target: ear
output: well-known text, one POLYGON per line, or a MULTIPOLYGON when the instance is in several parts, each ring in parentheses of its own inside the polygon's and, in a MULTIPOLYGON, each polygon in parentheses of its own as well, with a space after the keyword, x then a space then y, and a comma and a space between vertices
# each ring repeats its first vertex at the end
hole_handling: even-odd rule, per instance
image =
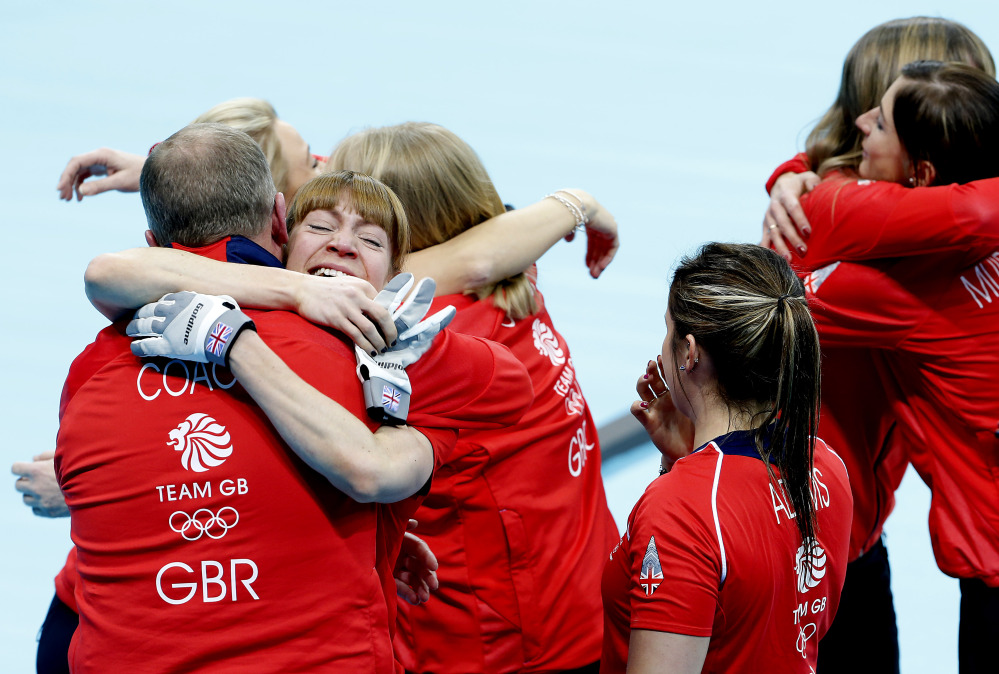
POLYGON ((271 237, 278 246, 282 246, 286 244, 288 240, 288 234, 286 220, 286 208, 285 199, 283 193, 277 192, 275 196, 271 217, 271 237))
POLYGON ((936 177, 936 171, 934 165, 928 160, 920 160, 916 162, 915 171, 915 186, 929 186, 934 184, 936 177))
POLYGON ((683 354, 683 363, 689 375, 699 363, 699 347, 694 336, 689 334, 684 338, 686 345, 685 354, 683 354))
POLYGON ((149 247, 162 247, 156 239, 154 234, 149 230, 145 230, 145 239, 149 247))

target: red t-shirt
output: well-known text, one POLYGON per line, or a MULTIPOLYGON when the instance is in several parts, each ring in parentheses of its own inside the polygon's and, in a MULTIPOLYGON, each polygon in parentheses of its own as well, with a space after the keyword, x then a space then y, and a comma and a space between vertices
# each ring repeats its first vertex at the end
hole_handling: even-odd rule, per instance
POLYGON ((773 486, 748 432, 734 432, 716 439, 675 463, 671 471, 652 482, 631 513, 627 530, 605 566, 602 584, 605 613, 605 630, 601 672, 625 672, 631 628, 710 638, 703 672, 814 672, 818 643, 835 617, 845 575, 852 504, 848 478, 841 460, 820 440, 816 440, 812 486, 817 522, 811 574, 802 567, 803 547, 794 518, 794 511, 784 491, 773 486))
POLYGON ((539 311, 533 316, 513 322, 487 298, 479 301, 461 294, 437 298, 435 307, 452 304, 459 310, 450 329, 495 340, 509 347, 530 372, 535 403, 516 427, 500 430, 461 431, 453 456, 436 474, 431 492, 415 516, 420 523, 418 532, 438 555, 440 588, 429 603, 416 607, 401 602, 399 629, 395 642, 398 657, 409 671, 446 673, 566 670, 592 663, 600 658, 601 610, 599 579, 605 556, 617 539, 617 530, 607 505, 601 474, 597 430, 579 386, 566 342, 554 327, 538 292, 539 311))
POLYGON ((908 414, 911 421, 898 425, 911 461, 931 489, 930 532, 937 563, 946 574, 961 578, 978 577, 992 587, 999 586, 999 445, 996 437, 999 407, 999 250, 969 264, 965 252, 863 264, 839 262, 805 277, 813 312, 824 343, 853 344, 877 350, 877 368, 884 380, 894 382, 885 397, 899 414, 908 414))

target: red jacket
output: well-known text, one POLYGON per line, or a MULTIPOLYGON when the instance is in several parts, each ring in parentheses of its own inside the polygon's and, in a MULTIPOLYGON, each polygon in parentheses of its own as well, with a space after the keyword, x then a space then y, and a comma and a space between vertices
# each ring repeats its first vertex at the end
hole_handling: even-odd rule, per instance
POLYGON ((554 327, 538 292, 539 313, 513 322, 487 298, 479 301, 461 294, 438 298, 436 305, 453 304, 459 309, 451 329, 494 339, 509 347, 530 372, 536 402, 517 426, 501 431, 461 431, 453 456, 435 476, 430 495, 414 517, 421 523, 417 533, 427 541, 438 556, 440 589, 427 604, 417 607, 401 604, 399 630, 395 642, 398 657, 409 671, 441 673, 551 671, 578 668, 599 660, 602 628, 599 578, 604 561, 618 534, 607 505, 600 471, 601 461, 596 428, 577 381, 568 347, 554 327))
POLYGON ((849 249, 877 256, 883 243, 890 250, 926 253, 862 264, 834 262, 804 277, 824 346, 847 346, 873 350, 873 370, 885 384, 880 393, 899 423, 896 430, 912 462, 932 490, 930 533, 938 565, 947 574, 962 578, 978 577, 992 586, 999 586, 999 448, 995 434, 999 416, 999 301, 999 199, 999 179, 924 189, 911 189, 888 183, 839 180, 826 181, 801 202, 815 230, 828 245, 810 251, 805 259, 814 265, 845 251, 842 259, 849 260, 849 249), (860 240, 858 223, 866 223, 868 241, 860 240))

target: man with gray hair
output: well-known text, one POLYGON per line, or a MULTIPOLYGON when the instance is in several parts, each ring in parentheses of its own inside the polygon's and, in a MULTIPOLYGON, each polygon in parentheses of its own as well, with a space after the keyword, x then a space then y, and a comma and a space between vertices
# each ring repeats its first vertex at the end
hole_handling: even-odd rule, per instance
MULTIPOLYGON (((64 391, 55 465, 71 514, 77 564, 60 575, 79 575, 73 595, 81 617, 68 657, 73 672, 137 671, 232 672, 259 671, 393 671, 388 608, 378 572, 380 505, 356 503, 297 458, 224 365, 161 358, 138 361, 120 323, 106 329, 72 364, 64 391)), ((262 151, 247 135, 219 125, 190 125, 154 148, 142 171, 141 192, 150 227, 146 240, 225 261, 280 267, 281 246, 287 241, 283 195, 276 193, 262 151)), ((342 339, 288 312, 254 312, 241 326, 256 329, 271 349, 308 383, 369 425, 352 352, 342 339)), ((449 451, 454 431, 423 431, 435 454, 449 451)))

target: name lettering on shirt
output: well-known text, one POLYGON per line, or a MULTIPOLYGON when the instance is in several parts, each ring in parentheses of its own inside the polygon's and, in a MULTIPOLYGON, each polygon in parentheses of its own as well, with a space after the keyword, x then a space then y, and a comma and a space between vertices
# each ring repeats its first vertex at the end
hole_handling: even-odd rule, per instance
POLYGON ((584 419, 571 440, 569 445, 568 466, 570 475, 577 478, 581 473, 586 463, 588 453, 597 446, 588 442, 587 437, 587 425, 584 419))
POLYGON ((223 390, 229 389, 236 384, 236 378, 223 367, 212 364, 210 370, 202 363, 190 363, 175 359, 167 362, 162 369, 154 362, 145 362, 140 369, 136 379, 137 391, 143 400, 150 401, 157 399, 161 393, 165 392, 173 398, 186 394, 193 394, 199 381, 211 391, 217 387, 223 390))
POLYGON ((567 415, 571 416, 576 415, 582 415, 585 403, 580 387, 576 380, 573 365, 570 357, 553 387, 553 391, 565 399, 565 406, 567 415))
POLYGON ((999 298, 999 258, 999 251, 997 251, 973 268, 973 278, 969 280, 970 273, 960 277, 962 284, 979 308, 984 308, 983 302, 991 304, 994 297, 999 298))
MULTIPOLYGON (((784 488, 784 480, 778 478, 776 488, 772 481, 769 485, 772 503, 777 523, 781 524, 782 511, 786 522, 796 518, 796 513, 790 500, 784 488)), ((823 481, 821 472, 817 467, 813 469, 809 490, 814 508, 816 512, 829 506, 831 502, 829 490, 823 481)))

